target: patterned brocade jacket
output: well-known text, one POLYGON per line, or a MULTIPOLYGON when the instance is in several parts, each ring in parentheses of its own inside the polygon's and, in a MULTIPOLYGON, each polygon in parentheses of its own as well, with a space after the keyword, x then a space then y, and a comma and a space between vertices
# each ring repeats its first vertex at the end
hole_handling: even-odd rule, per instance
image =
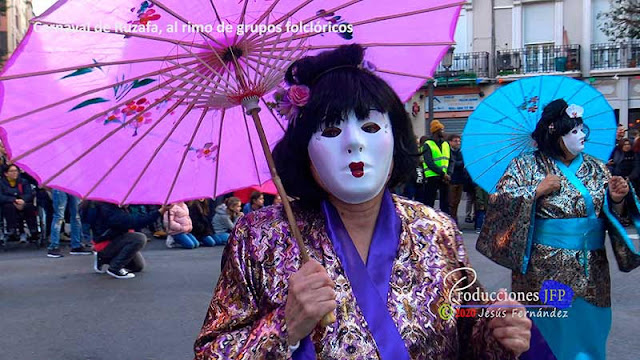
MULTIPOLYGON (((195 359, 289 359, 292 355, 289 349, 285 312, 287 298, 288 278, 301 267, 299 251, 292 236, 281 206, 272 206, 251 213, 240 219, 225 250, 226 261, 214 293, 201 331, 195 343, 195 359)), ((445 277, 452 270, 470 266, 460 233, 448 216, 423 205, 394 195, 395 209, 401 220, 401 234, 397 253, 392 268, 386 309, 390 314, 412 359, 446 360, 455 359, 515 359, 514 355, 495 340, 488 326, 489 319, 440 317, 438 309, 445 303, 449 303, 448 295, 455 283, 465 276, 469 279, 474 279, 475 274, 465 270, 455 272, 451 276, 445 277)), ((310 333, 318 359, 380 359, 379 352, 338 257, 326 232, 324 214, 319 210, 313 211, 294 207, 294 211, 310 256, 322 264, 336 285, 335 289, 337 296, 336 322, 326 327, 318 326, 310 333)), ((463 291, 474 292, 480 285, 476 283, 463 291)), ((457 296, 453 296, 453 303, 460 305, 457 296)))
MULTIPOLYGON (((571 250, 534 243, 528 244, 532 221, 551 219, 568 219, 583 218, 587 216, 586 203, 580 192, 562 173, 555 162, 536 152, 524 154, 514 158, 496 187, 497 191, 491 195, 484 226, 476 244, 478 250, 493 261, 512 270, 512 290, 518 292, 538 292, 546 280, 555 280, 571 287, 576 297, 581 297, 591 304, 601 307, 611 307, 609 264, 605 249, 589 250, 571 250), (561 182, 561 190, 535 200, 536 187, 548 174, 559 175, 561 182), (525 261, 527 246, 531 248, 526 273, 522 274, 522 265, 525 261), (584 258, 588 259, 584 265, 580 260, 584 258)), ((583 184, 592 197, 596 215, 604 221, 620 271, 628 272, 640 266, 640 258, 628 245, 633 245, 617 218, 605 216, 605 200, 610 174, 604 163, 588 154, 583 154, 584 159, 575 175, 583 184)), ((638 214, 638 208, 631 192, 626 201, 627 207, 631 214, 638 214)))

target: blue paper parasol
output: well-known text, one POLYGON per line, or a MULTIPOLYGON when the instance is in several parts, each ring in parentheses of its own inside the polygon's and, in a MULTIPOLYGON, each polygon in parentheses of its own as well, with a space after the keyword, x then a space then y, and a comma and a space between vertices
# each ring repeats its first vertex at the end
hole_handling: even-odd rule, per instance
POLYGON ((614 148, 617 124, 613 110, 603 95, 585 82, 562 76, 539 76, 519 80, 498 89, 478 106, 469 118, 462 135, 462 150, 465 166, 474 182, 490 193, 494 192, 496 185, 512 159, 524 152, 536 150, 531 134, 534 130, 545 106, 553 100, 562 98, 569 104, 576 104, 584 108, 583 120, 589 131, 584 152, 596 157, 606 162, 614 148))

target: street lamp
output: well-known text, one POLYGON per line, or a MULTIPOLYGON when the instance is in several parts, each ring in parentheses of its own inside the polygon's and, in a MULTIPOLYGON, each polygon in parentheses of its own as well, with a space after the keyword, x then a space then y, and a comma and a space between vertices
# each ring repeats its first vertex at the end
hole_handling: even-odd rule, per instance
MULTIPOLYGON (((434 80, 429 80, 428 83, 428 111, 429 113, 427 127, 427 131, 429 131, 431 123, 434 118, 434 80)), ((446 71, 446 75, 447 87, 448 83, 449 71, 453 63, 453 54, 455 49, 452 45, 444 56, 441 63, 443 67, 445 67, 446 71)))
POLYGON ((449 48, 447 52, 444 56, 442 62, 442 64, 446 71, 445 74, 447 88, 448 86, 448 81, 450 74, 450 68, 452 67, 453 63, 453 54, 455 50, 453 46, 449 48))

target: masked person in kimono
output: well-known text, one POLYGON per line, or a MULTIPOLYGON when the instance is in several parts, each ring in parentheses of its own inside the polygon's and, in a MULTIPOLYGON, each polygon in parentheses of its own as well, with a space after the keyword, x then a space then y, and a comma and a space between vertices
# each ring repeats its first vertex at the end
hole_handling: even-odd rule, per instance
MULTIPOLYGON (((517 156, 510 164, 497 185, 497 191, 490 196, 490 202, 484 225, 476 245, 479 251, 498 263, 512 269, 512 292, 539 292, 546 280, 554 280, 570 287, 573 294, 566 318, 539 316, 532 316, 535 326, 540 330, 557 360, 605 360, 607 338, 611 323, 609 266, 604 245, 605 231, 608 230, 620 270, 627 272, 640 265, 638 252, 617 219, 623 207, 636 204, 626 181, 620 177, 612 176, 602 161, 582 152, 589 132, 582 122, 583 109, 576 105, 569 105, 559 98, 546 106, 532 136, 537 144, 538 151, 517 156)), ((542 299, 529 305, 540 305, 544 303, 542 299)))
MULTIPOLYGON (((402 103, 389 85, 370 71, 371 65, 363 62, 364 48, 354 44, 298 60, 287 70, 286 79, 291 86, 286 95, 292 106, 297 108, 291 116, 287 132, 274 150, 275 164, 289 194, 299 199, 292 206, 311 260, 303 264, 281 205, 268 207, 250 213, 238 221, 225 250, 226 262, 216 287, 202 330, 195 343, 195 358, 200 359, 434 359, 513 359, 528 348, 531 322, 526 316, 508 316, 496 318, 457 318, 442 310, 446 305, 463 305, 455 296, 450 304, 448 296, 460 282, 470 285, 465 291, 481 290, 472 273, 460 233, 449 216, 423 205, 391 194, 388 190, 413 171, 418 154, 410 121, 402 103), (319 320, 332 311, 337 321, 325 326, 319 320)), ((495 305, 522 306, 518 303, 503 301, 495 305)), ((288 110, 281 104, 277 111, 285 114, 288 110)))

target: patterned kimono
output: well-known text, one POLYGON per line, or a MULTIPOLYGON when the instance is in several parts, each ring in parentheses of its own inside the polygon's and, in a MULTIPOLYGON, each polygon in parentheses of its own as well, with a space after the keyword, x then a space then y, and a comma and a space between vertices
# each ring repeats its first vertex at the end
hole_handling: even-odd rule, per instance
MULTIPOLYGON (((604 246, 605 230, 609 232, 616 259, 621 271, 629 271, 640 265, 640 254, 630 240, 609 203, 607 185, 610 175, 604 163, 586 154, 577 156, 569 166, 536 152, 519 156, 512 161, 498 184, 496 193, 492 194, 485 222, 477 243, 477 250, 499 264, 512 269, 512 292, 539 292, 545 280, 554 280, 569 286, 574 294, 567 318, 536 317, 532 319, 559 360, 570 359, 604 359, 606 355, 606 342, 611 323, 611 312, 609 267, 604 246), (561 189, 535 201, 536 188, 548 173, 561 177, 561 189)), ((625 201, 637 216, 636 204, 631 194, 625 201)), ((530 305, 542 305, 531 301, 530 305)))
MULTIPOLYGON (((360 258, 346 257, 355 248, 350 242, 336 241, 339 232, 346 233, 334 208, 325 201, 321 209, 310 210, 293 207, 310 256, 323 265, 334 282, 337 296, 336 322, 325 327, 318 325, 293 354, 289 349, 285 312, 289 277, 301 267, 299 250, 292 237, 281 206, 268 207, 249 214, 240 219, 225 251, 226 262, 216 288, 201 332, 195 343, 195 358, 200 359, 329 359, 501 359, 516 359, 491 334, 487 318, 452 318, 438 315, 440 307, 448 301, 448 295, 454 284, 466 276, 469 280, 475 276, 465 269, 445 278, 451 270, 470 266, 460 234, 448 216, 423 205, 385 192, 367 263, 373 263, 374 267, 365 266, 360 258), (397 221, 397 238, 376 238, 376 234, 394 228, 394 217, 397 221), (376 301, 382 299, 376 287, 388 289, 381 307, 376 307, 376 301), (392 251, 378 251, 389 243, 392 251), (354 275, 362 276, 355 282, 354 275), (368 292, 364 298, 362 291, 368 292)), ((480 286, 476 283, 464 291, 474 292, 480 286)), ((454 296, 453 305, 461 305, 454 296)))

